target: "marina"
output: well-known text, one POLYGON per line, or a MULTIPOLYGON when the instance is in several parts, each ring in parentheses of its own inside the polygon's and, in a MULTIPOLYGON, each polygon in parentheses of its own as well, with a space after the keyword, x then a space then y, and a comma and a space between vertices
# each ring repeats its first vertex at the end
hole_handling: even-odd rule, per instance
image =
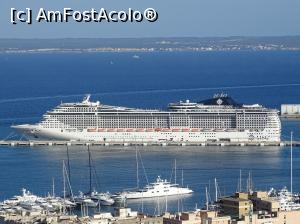
POLYGON ((300 207, 298 194, 294 194, 285 188, 277 191, 272 188, 268 191, 253 190, 249 185, 248 191, 238 191, 230 195, 222 196, 218 195, 217 184, 216 189, 215 200, 210 200, 207 194, 205 203, 202 207, 187 211, 183 210, 171 213, 168 209, 168 204, 167 200, 160 210, 159 208, 156 214, 147 214, 142 211, 136 211, 129 207, 116 206, 112 212, 104 212, 100 210, 92 215, 88 213, 87 207, 81 210, 81 214, 76 214, 70 210, 70 207, 66 208, 66 203, 60 198, 49 197, 45 198, 34 195, 23 189, 23 196, 16 196, 0 203, 0 222, 13 224, 50 223, 75 223, 86 224, 90 223, 101 224, 131 224, 135 223, 154 224, 182 224, 186 223, 203 224, 250 224, 254 223, 259 224, 281 224, 285 223, 292 224, 297 224, 297 221, 300 217, 300 207))

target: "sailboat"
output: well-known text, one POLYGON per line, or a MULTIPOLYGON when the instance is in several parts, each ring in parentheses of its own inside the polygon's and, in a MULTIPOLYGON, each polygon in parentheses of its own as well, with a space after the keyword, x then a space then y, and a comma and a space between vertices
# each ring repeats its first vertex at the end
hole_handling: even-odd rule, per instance
POLYGON ((55 209, 59 209, 60 211, 61 207, 64 211, 65 214, 65 210, 68 209, 72 208, 76 206, 76 204, 73 200, 73 194, 72 189, 70 183, 69 175, 66 166, 64 159, 62 165, 63 185, 63 197, 56 197, 55 195, 54 188, 55 190, 54 184, 54 180, 53 178, 52 194, 45 198, 46 201, 52 205, 55 209), (70 195, 67 195, 67 191, 66 190, 67 186, 66 186, 67 184, 70 191, 70 195))
POLYGON ((219 204, 219 195, 220 197, 219 187, 217 182, 217 178, 214 178, 214 183, 215 193, 214 197, 215 196, 214 200, 211 199, 210 194, 206 186, 205 189, 205 206, 203 208, 204 210, 213 211, 218 211, 220 207, 219 204))
POLYGON ((76 205, 73 201, 72 203, 73 195, 73 194, 70 182, 69 175, 69 174, 66 168, 65 162, 63 159, 63 200, 62 200, 64 207, 73 207, 76 205), (67 182, 70 190, 70 194, 68 197, 66 194, 66 183, 67 182))
POLYGON ((115 202, 110 193, 108 192, 102 193, 98 192, 94 189, 93 191, 92 188, 92 163, 91 154, 89 146, 88 145, 89 164, 89 191, 87 194, 83 194, 81 191, 79 194, 79 198, 78 196, 77 201, 81 201, 88 202, 89 207, 96 207, 100 202, 100 205, 106 206, 110 206, 114 204, 115 202))
POLYGON ((79 191, 79 195, 74 196, 73 198, 76 204, 80 206, 87 207, 97 207, 99 203, 92 200, 90 196, 91 190, 91 164, 90 160, 91 160, 90 156, 90 152, 88 147, 89 156, 89 160, 90 174, 90 191, 86 194, 85 194, 81 191, 79 191))

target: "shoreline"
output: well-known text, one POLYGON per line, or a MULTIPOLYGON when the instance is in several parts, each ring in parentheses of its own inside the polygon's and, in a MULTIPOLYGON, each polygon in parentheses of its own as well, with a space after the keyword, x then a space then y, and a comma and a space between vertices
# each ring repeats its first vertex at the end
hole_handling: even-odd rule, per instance
POLYGON ((51 49, 42 48, 38 49, 14 49, 16 50, 10 49, 0 50, 0 54, 24 54, 55 53, 145 53, 174 52, 197 52, 201 53, 206 52, 300 52, 300 48, 273 49, 204 49, 182 48, 178 48, 174 49, 166 48, 158 48, 160 49, 152 48, 96 48, 92 48, 86 49, 88 48, 78 49, 57 49, 55 48, 51 49))

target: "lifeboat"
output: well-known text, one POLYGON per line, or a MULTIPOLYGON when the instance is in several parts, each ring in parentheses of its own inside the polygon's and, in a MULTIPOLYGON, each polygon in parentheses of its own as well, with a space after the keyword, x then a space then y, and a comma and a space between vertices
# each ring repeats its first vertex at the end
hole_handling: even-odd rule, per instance
POLYGON ((100 128, 99 127, 98 132, 106 132, 106 129, 104 128, 100 128))
POLYGON ((159 128, 155 128, 156 133, 157 132, 159 132, 163 129, 159 128))
POLYGON ((148 128, 147 130, 146 128, 146 132, 154 132, 156 130, 152 128, 148 128))
POLYGON ((114 132, 116 130, 114 128, 111 128, 107 129, 107 132, 114 132))
POLYGON ((163 127, 162 132, 170 132, 171 130, 172 129, 164 128, 163 127))
POLYGON ((98 130, 95 128, 91 129, 87 129, 87 132, 96 132, 98 130))
POLYGON ((200 130, 196 128, 194 128, 190 130, 193 132, 198 132, 200 130))
POLYGON ((182 129, 182 132, 189 132, 191 130, 188 128, 184 128, 186 129, 182 129))
POLYGON ((135 130, 132 128, 130 128, 125 130, 128 132, 133 132, 135 130))
POLYGON ((171 132, 178 132, 182 129, 176 128, 171 130, 173 131, 171 132))
POLYGON ((142 128, 139 128, 135 130, 138 132, 144 132, 146 130, 142 128))
POLYGON ((124 129, 119 128, 118 130, 117 128, 117 132, 124 132, 124 129))

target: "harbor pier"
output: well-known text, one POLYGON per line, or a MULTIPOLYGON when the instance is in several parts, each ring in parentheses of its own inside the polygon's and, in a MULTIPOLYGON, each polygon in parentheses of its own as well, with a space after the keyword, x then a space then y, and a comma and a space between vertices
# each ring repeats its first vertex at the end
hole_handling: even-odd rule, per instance
MULTIPOLYGON (((140 142, 136 141, 132 142, 125 142, 119 141, 121 142, 113 141, 108 142, 106 141, 56 141, 38 140, 32 141, 26 140, 20 141, 22 140, 4 140, 0 142, 0 146, 20 146, 25 147, 48 146, 84 146, 88 145, 95 146, 102 146, 106 147, 113 146, 122 146, 126 147, 135 146, 161 146, 165 147, 168 146, 174 147, 179 146, 183 147, 188 146, 219 146, 223 147, 228 146, 238 146, 242 147, 247 146, 259 146, 263 147, 272 146, 279 146, 283 147, 286 146, 290 146, 290 141, 274 142, 176 142, 172 141, 168 142, 169 141, 157 142, 140 142)), ((292 146, 300 147, 300 141, 294 141, 292 146)))

